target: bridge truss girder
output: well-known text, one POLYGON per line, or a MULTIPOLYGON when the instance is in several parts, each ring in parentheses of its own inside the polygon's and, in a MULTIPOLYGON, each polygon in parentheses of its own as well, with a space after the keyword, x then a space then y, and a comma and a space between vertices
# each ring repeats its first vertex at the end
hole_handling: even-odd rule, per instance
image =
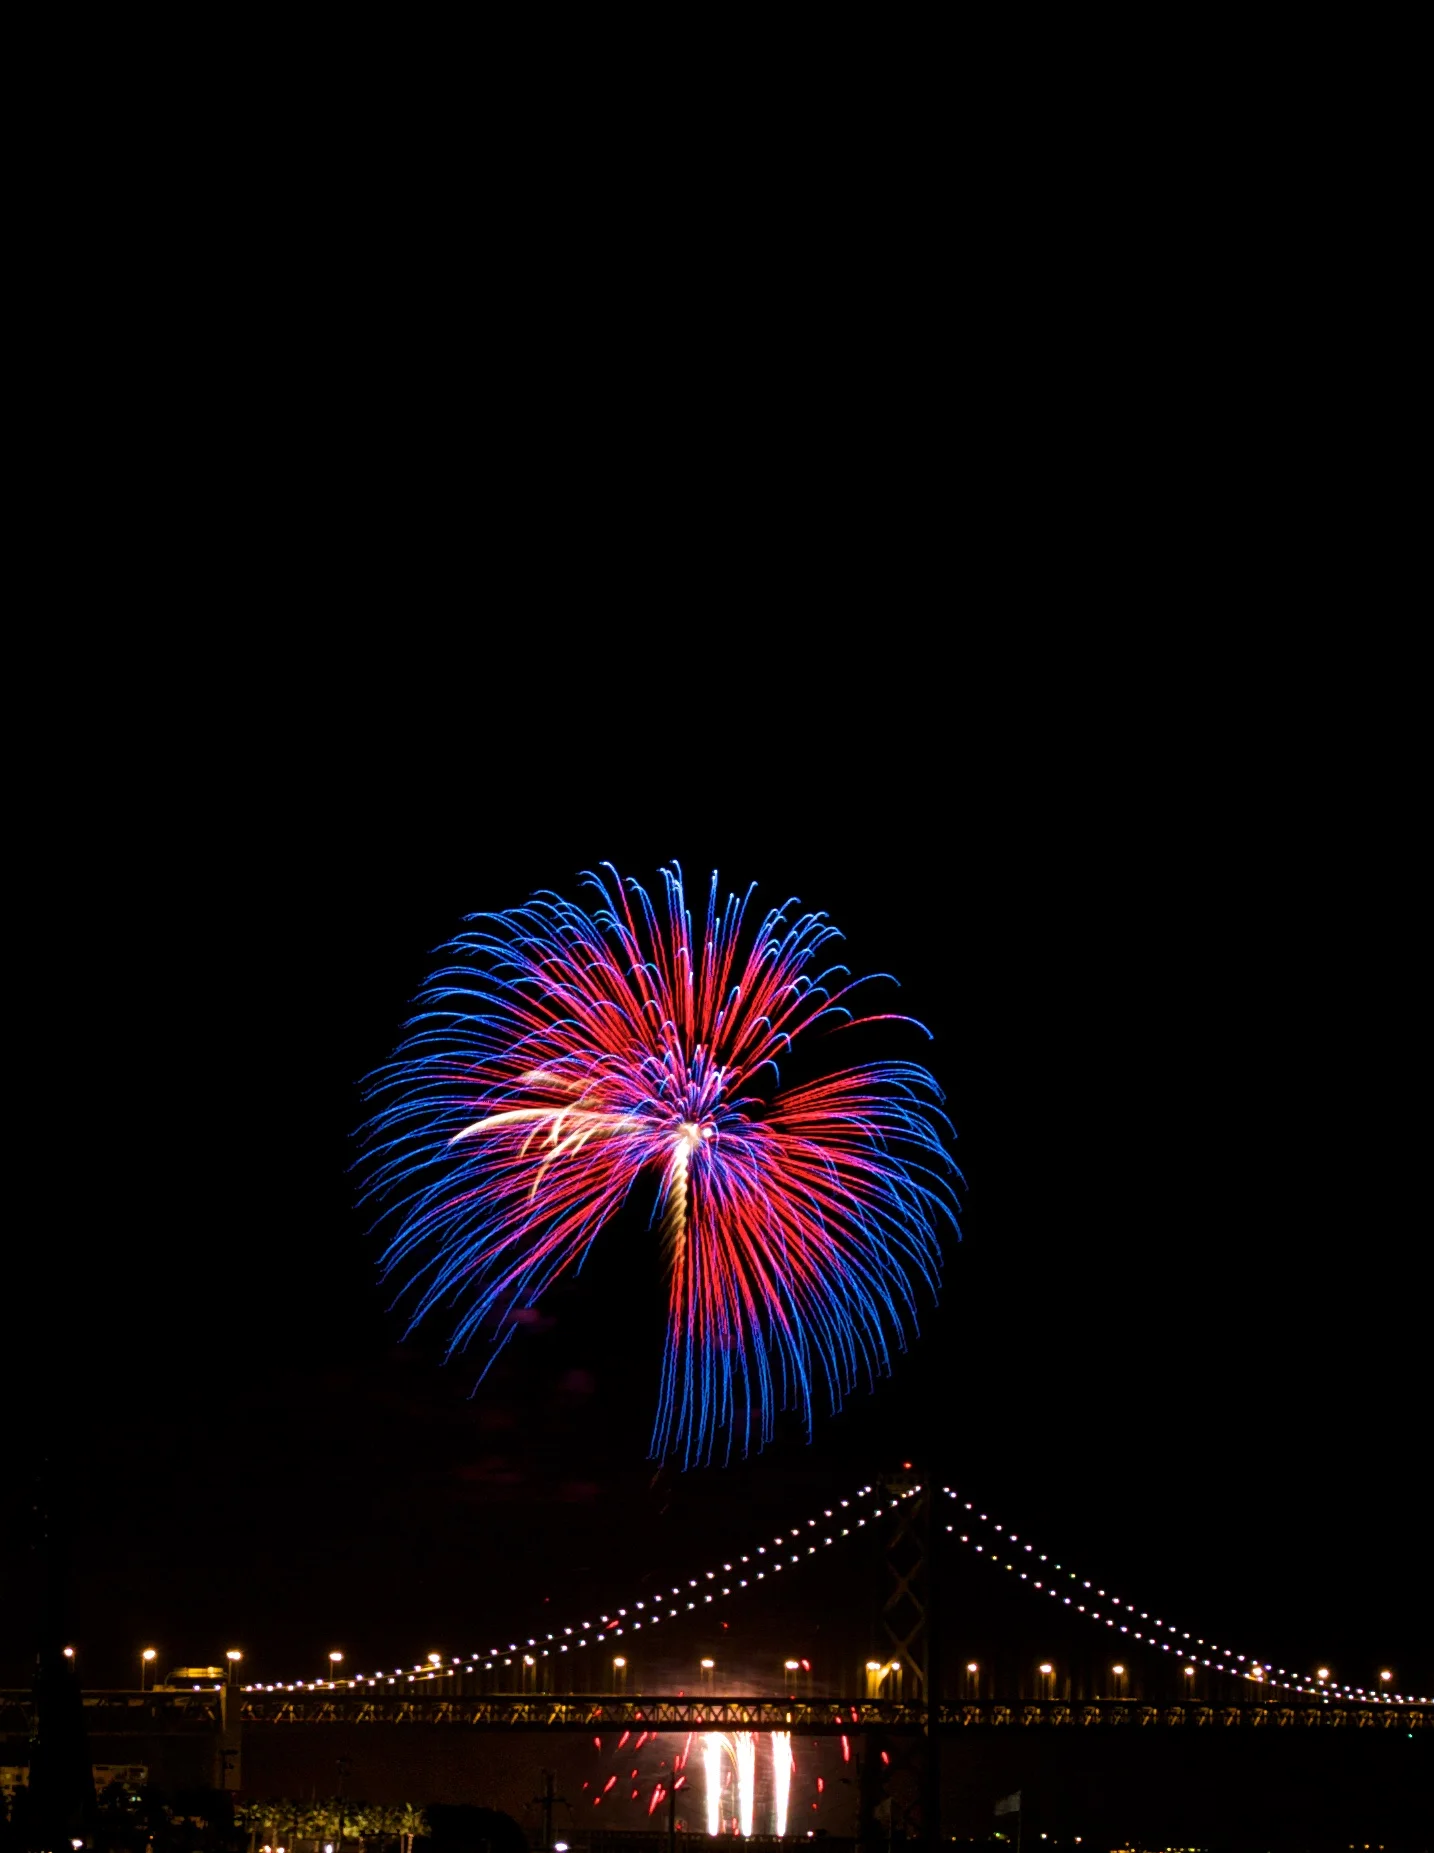
MULTIPOLYGON (((931 1717, 925 1705, 894 1701, 794 1700, 788 1697, 672 1698, 638 1695, 423 1697, 342 1690, 322 1692, 244 1692, 229 1723, 261 1728, 336 1723, 423 1725, 501 1731, 596 1732, 615 1729, 796 1731, 803 1735, 852 1736, 869 1731, 920 1734, 931 1717)), ((1434 1732, 1434 1706, 1405 1703, 1373 1704, 1312 1698, 1235 1703, 1149 1703, 1119 1699, 1002 1701, 988 1698, 942 1701, 935 1723, 943 1733, 996 1729, 1362 1729, 1434 1732)), ((84 1695, 85 1728, 96 1737, 217 1736, 225 1725, 216 1696, 91 1692, 84 1695)), ((0 1693, 0 1737, 25 1738, 33 1723, 33 1694, 25 1689, 0 1693)))

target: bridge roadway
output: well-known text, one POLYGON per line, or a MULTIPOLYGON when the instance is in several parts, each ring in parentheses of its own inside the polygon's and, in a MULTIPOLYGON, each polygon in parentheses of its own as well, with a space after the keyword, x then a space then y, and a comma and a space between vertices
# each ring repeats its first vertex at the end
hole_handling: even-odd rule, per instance
MULTIPOLYGON (((86 1726, 92 1736, 231 1735, 239 1728, 343 1723, 444 1726, 486 1731, 593 1732, 624 1730, 793 1732, 805 1736, 924 1732, 927 1721, 924 1706, 897 1701, 646 1695, 523 1695, 437 1696, 344 1689, 293 1692, 232 1689, 182 1692, 88 1691, 83 1697, 86 1726)), ((940 1705, 939 1728, 945 1733, 1004 1728, 1342 1729, 1434 1729, 1434 1707, 1405 1703, 1374 1704, 1312 1697, 1239 1703, 1151 1702, 1128 1699, 948 1699, 940 1705)), ((30 1691, 0 1691, 0 1737, 28 1736, 34 1717, 30 1691)))

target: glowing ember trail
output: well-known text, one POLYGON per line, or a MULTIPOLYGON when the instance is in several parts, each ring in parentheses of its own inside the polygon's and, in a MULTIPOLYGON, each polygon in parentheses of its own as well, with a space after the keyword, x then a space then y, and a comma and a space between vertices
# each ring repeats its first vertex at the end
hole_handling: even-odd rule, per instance
POLYGON ((775 1832, 778 1837, 785 1836, 787 1829, 788 1806, 793 1763, 790 1732, 771 1732, 770 1737, 773 1765, 775 1832))
POLYGON ((724 1745, 721 1736, 715 1733, 706 1733, 703 1737, 703 1756, 708 1836, 719 1837, 721 1830, 721 1799, 723 1768, 722 1758, 724 1745))
POLYGON ((734 1752, 737 1774, 739 1828, 743 1837, 751 1837, 754 1825, 756 1750, 755 1734, 751 1732, 736 1732, 734 1736, 734 1752))

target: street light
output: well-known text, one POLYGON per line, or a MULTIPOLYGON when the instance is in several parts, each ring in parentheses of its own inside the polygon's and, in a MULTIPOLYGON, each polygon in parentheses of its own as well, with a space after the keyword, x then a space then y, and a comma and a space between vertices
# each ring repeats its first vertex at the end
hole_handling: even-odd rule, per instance
POLYGON ((1386 1684, 1392 1682, 1393 1678, 1393 1671, 1388 1669, 1379 1671, 1379 1678, 1381 1682, 1386 1684))
POLYGON ((1110 1668, 1116 1682, 1116 1689, 1114 1696, 1122 1699, 1125 1695, 1125 1683, 1127 1670, 1124 1664, 1116 1663, 1110 1668))
POLYGON ((1327 1667, 1319 1667, 1316 1671, 1316 1675, 1317 1679, 1322 1681, 1327 1680, 1330 1676, 1330 1669, 1327 1667))
POLYGON ((329 1651, 328 1658, 330 1665, 330 1683, 336 1682, 338 1668, 344 1657, 341 1651, 329 1651))
POLYGON ((63 1656, 68 1660, 74 1661, 75 1653, 73 1646, 66 1646, 63 1650, 63 1656))
POLYGON ((613 1688, 615 1692, 625 1692, 626 1681, 627 1659, 621 1655, 616 1655, 612 1661, 612 1676, 613 1688))
POLYGON ((141 1693, 146 1689, 146 1674, 151 1668, 157 1656, 154 1648, 148 1648, 141 1653, 141 1693))
POLYGON ((226 1651, 226 1659, 228 1663, 229 1681, 232 1684, 237 1675, 238 1664, 242 1658, 242 1651, 232 1649, 226 1651))
POLYGON ((441 1665, 441 1655, 435 1652, 431 1652, 427 1657, 429 1662, 432 1667, 437 1668, 441 1665))

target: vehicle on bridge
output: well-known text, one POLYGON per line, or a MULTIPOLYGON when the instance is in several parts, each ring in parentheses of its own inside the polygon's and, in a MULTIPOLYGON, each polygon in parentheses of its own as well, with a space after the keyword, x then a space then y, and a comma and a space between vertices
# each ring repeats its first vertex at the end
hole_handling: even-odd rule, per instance
POLYGON ((157 1691, 177 1691, 202 1690, 225 1686, 228 1676, 225 1667, 211 1666, 181 1666, 171 1670, 164 1682, 157 1684, 151 1689, 157 1691))

